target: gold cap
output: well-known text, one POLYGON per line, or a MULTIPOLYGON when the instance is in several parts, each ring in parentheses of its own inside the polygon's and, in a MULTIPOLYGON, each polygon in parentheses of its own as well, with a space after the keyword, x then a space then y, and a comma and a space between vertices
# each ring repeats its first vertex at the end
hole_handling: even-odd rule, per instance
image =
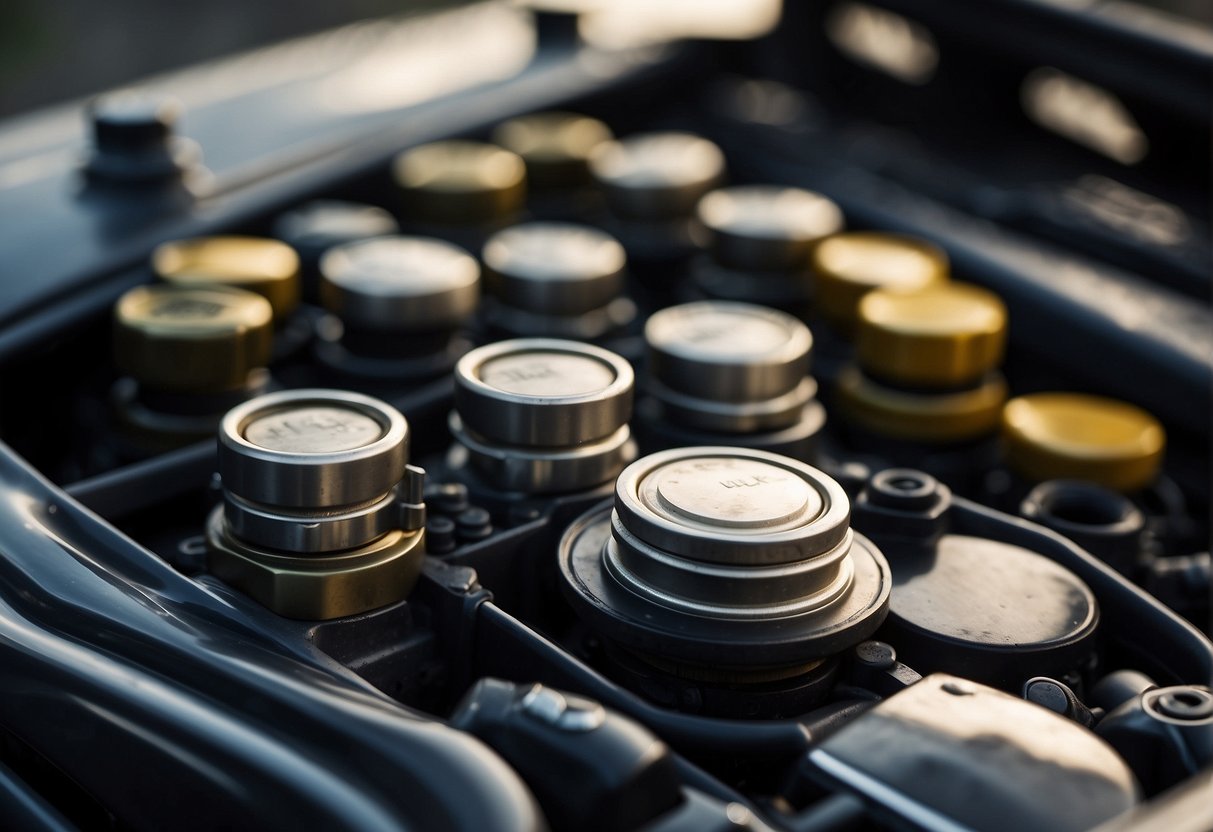
POLYGON ((856 367, 848 367, 839 374, 835 391, 839 407, 850 420, 875 434, 896 439, 930 443, 961 442, 994 433, 1007 395, 1007 384, 999 373, 990 373, 979 387, 954 393, 916 393, 888 388, 866 377, 856 367))
POLYGON ((946 253, 923 239, 878 232, 847 232, 834 235, 818 243, 813 250, 811 260, 816 280, 816 302, 822 313, 845 331, 849 331, 857 321, 859 301, 869 292, 876 289, 895 291, 915 291, 948 281, 949 268, 946 253))
POLYGON ((1144 487, 1157 477, 1165 445, 1165 432, 1158 420, 1144 410, 1125 402, 1097 396, 1069 393, 1038 393, 1018 397, 1007 403, 1002 413, 1002 431, 1007 465, 1033 482, 1054 479, 1081 479, 1118 491, 1131 491, 1144 487))
POLYGON ((969 284, 942 283, 911 293, 881 290, 869 293, 860 302, 856 354, 859 365, 869 374, 909 385, 942 386, 963 385, 975 381, 1001 363, 1006 341, 1007 315, 1002 301, 991 292, 969 284))
POLYGON ((219 391, 234 389, 246 383, 250 372, 268 363, 272 345, 272 308, 263 297, 246 291, 224 287, 155 285, 137 287, 126 292, 115 305, 114 332, 115 362, 140 383, 160 389, 219 391))
POLYGON ((521 209, 525 198, 526 165, 517 154, 491 144, 464 140, 447 140, 419 146, 400 153, 392 163, 395 182, 405 191, 406 208, 415 219, 426 222, 472 224, 508 218, 521 209))
POLYGON ((157 246, 152 255, 152 266, 158 276, 169 283, 185 286, 228 286, 254 292, 269 300, 276 320, 284 320, 296 310, 300 297, 300 261, 294 249, 282 242, 267 238, 239 236, 210 236, 173 241, 157 246))
POLYGON ((591 180, 588 161, 594 150, 600 145, 614 138, 610 128, 600 120, 570 112, 551 111, 532 114, 505 121, 494 130, 492 136, 495 143, 521 157, 525 162, 528 180, 532 185, 546 187, 564 187, 588 184, 591 180))

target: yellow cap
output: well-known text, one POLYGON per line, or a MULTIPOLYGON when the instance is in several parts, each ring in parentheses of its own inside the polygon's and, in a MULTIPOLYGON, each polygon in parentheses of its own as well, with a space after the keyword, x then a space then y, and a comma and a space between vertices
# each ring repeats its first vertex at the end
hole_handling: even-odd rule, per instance
POLYGON ((1165 445, 1165 430, 1152 415, 1133 405, 1109 398, 1073 393, 1038 393, 1015 398, 1006 404, 1002 417, 1002 431, 1007 465, 1029 480, 1070 479, 1086 480, 1118 491, 1133 491, 1148 485, 1158 474, 1165 445))
POLYGON ((979 387, 954 393, 916 393, 888 388, 866 377, 855 366, 844 369, 838 376, 835 393, 843 415, 874 434, 891 438, 930 443, 961 442, 994 433, 997 429, 999 416, 1007 395, 1006 382, 999 373, 990 373, 979 387))
POLYGON ((959 283, 942 283, 910 294, 881 290, 869 293, 859 304, 859 325, 856 347, 857 362, 869 374, 908 385, 941 386, 963 385, 975 381, 1001 363, 1005 347, 1007 319, 1005 306, 996 295, 978 287, 959 283))
POLYGON ((226 287, 154 285, 137 287, 126 292, 115 305, 114 330, 115 361, 119 367, 143 384, 160 389, 219 391, 234 389, 246 383, 250 372, 267 364, 272 348, 272 308, 263 297, 246 291, 226 287))
POLYGON ((447 140, 419 146, 399 154, 393 163, 394 180, 405 191, 406 207, 415 220, 428 222, 470 224, 506 219, 521 209, 525 197, 526 171, 525 163, 517 154, 491 144, 464 140, 447 140))
POLYGON ((227 286, 255 292, 270 301, 276 319, 284 320, 296 310, 300 297, 300 261, 294 249, 282 242, 267 238, 239 236, 210 236, 173 241, 157 246, 152 255, 152 266, 158 276, 169 283, 185 286, 227 286))
POLYGON ((857 321, 859 301, 868 293, 877 289, 906 292, 918 290, 948 281, 949 266, 946 254, 941 249, 922 239, 880 232, 847 232, 834 235, 818 243, 814 249, 811 260, 816 281, 816 303, 823 314, 845 331, 849 331, 857 321))
POLYGON ((496 144, 520 156, 525 162, 528 180, 535 185, 554 187, 587 184, 591 181, 588 160, 598 146, 614 138, 610 128, 600 120, 570 112, 551 111, 531 114, 506 121, 493 130, 493 139, 496 144))

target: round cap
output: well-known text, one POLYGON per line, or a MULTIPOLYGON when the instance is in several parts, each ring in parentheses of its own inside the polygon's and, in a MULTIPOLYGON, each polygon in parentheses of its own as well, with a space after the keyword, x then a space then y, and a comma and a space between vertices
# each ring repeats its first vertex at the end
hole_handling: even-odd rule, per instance
POLYGON ((769 185, 751 185, 719 189, 708 194, 698 203, 698 218, 711 234, 713 254, 718 262, 734 268, 764 270, 790 270, 805 266, 815 243, 824 237, 839 232, 843 226, 843 215, 837 205, 823 196, 803 189, 769 185))
POLYGON ((588 162, 596 147, 613 139, 611 129, 600 120, 574 113, 551 111, 532 114, 509 120, 498 126, 492 136, 495 143, 521 157, 525 162, 528 180, 537 187, 566 187, 587 184, 590 180, 588 162))
POLYGON ((1157 477, 1166 443, 1164 428, 1152 415, 1133 405, 1113 399, 1073 393, 1039 393, 1019 397, 1007 402, 1002 414, 1002 430, 1007 464, 1023 476, 1033 481, 1056 479, 1086 480, 1118 491, 1133 491, 1144 487, 1157 477))
POLYGON ((853 422, 877 435, 898 439, 931 443, 959 442, 984 436, 997 430, 999 416, 1007 395, 1007 384, 1000 374, 992 373, 976 388, 950 393, 916 393, 886 387, 870 379, 854 367, 844 368, 837 378, 835 393, 840 408, 853 422))
POLYGON ((516 339, 481 347, 465 355, 455 368, 455 407, 465 425, 486 439, 515 445, 549 447, 573 446, 604 438, 618 431, 631 416, 634 376, 629 362, 611 352, 578 342, 549 339, 516 339))
POLYGON ((591 173, 602 188, 612 209, 621 216, 642 219, 661 219, 691 215, 701 197, 721 182, 725 173, 725 158, 719 147, 704 138, 682 132, 663 132, 639 135, 601 145, 593 154, 590 161, 591 173))
POLYGON ((126 292, 116 303, 114 317, 114 344, 116 364, 142 384, 161 389, 212 391, 231 390, 246 385, 250 371, 265 366, 271 355, 273 314, 269 302, 254 293, 222 287, 140 286, 126 292))
POLYGON ((975 381, 1001 363, 1006 341, 1007 315, 1002 301, 991 292, 968 284, 944 283, 911 293, 876 291, 864 296, 859 306, 859 328, 856 347, 858 363, 870 374, 908 385, 947 386, 962 385, 975 381))
POLYGON ((858 305, 863 296, 875 289, 894 291, 914 291, 945 282, 948 278, 949 268, 946 256, 942 250, 924 240, 904 236, 874 232, 849 232, 834 235, 813 248, 811 260, 816 280, 816 301, 824 315, 845 328, 853 326, 858 316, 858 305))
POLYGON ((137 150, 163 143, 171 135, 183 109, 179 101, 169 96, 138 89, 126 89, 103 95, 93 100, 89 107, 95 139, 98 146, 105 149, 117 148, 137 150))
POLYGON ((394 181, 405 191, 406 206, 413 217, 422 221, 444 223, 480 223, 507 218, 521 209, 525 196, 526 169, 523 160, 516 154, 491 144, 462 140, 448 140, 415 147, 398 155, 393 164, 394 181))
POLYGON ((416 331, 455 328, 474 314, 479 296, 480 268, 475 259, 462 248, 436 239, 402 236, 382 236, 344 244, 329 250, 320 261, 321 282, 320 295, 325 306, 350 326, 381 330, 416 331))
POLYGON ((360 240, 398 233, 399 225, 389 212, 377 206, 359 203, 331 200, 315 200, 278 217, 273 226, 274 236, 293 247, 304 260, 314 265, 324 252, 335 246, 360 240))
POLYGON ((409 428, 403 416, 392 406, 369 396, 337 390, 307 389, 265 394, 227 412, 219 428, 219 470, 225 490, 245 500, 282 507, 302 509, 345 506, 379 500, 403 478, 408 457, 409 428))
POLYGON ((653 314, 645 325, 650 371, 656 380, 671 389, 697 397, 721 401, 750 401, 774 398, 796 389, 808 371, 812 339, 809 329, 803 323, 787 314, 756 305, 722 301, 702 301, 663 309, 653 314))
POLYGON ((538 222, 518 225, 494 234, 485 245, 482 257, 486 267, 486 285, 495 296, 508 305, 545 314, 576 315, 603 307, 620 294, 623 288, 626 257, 623 247, 612 236, 591 227, 567 223, 538 222))
POLYGON ((769 564, 790 562, 823 554, 843 543, 849 531, 849 502, 841 486, 820 471, 791 458, 753 449, 706 447, 673 449, 645 457, 625 469, 616 482, 615 509, 622 527, 641 541, 661 550, 705 562, 736 564, 769 564))
POLYGON ((237 236, 213 236, 172 241, 158 246, 152 253, 152 268, 160 278, 175 285, 198 286, 228 286, 249 290, 261 295, 270 302, 276 319, 282 321, 294 312, 300 300, 300 263, 296 252, 289 246, 277 240, 265 238, 237 236))

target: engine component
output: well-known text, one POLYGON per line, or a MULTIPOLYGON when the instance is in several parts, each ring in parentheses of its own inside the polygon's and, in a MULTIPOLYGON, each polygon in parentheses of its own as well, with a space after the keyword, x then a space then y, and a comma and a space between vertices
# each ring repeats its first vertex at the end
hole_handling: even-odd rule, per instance
POLYGON ((634 302, 622 296, 624 290, 626 257, 623 247, 612 237, 594 228, 570 223, 544 222, 515 225, 491 236, 483 249, 486 288, 490 294, 482 308, 487 327, 513 337, 525 336, 596 340, 629 324, 637 312, 634 302))
POLYGON ((1213 693, 1208 686, 1178 685, 1167 687, 1153 687, 1128 700, 1105 716, 1096 727, 1096 732, 1125 758, 1141 780, 1147 795, 1156 795, 1213 764, 1213 693))
POLYGON ((404 207, 409 217, 420 223, 472 226, 508 222, 522 210, 526 189, 526 169, 523 160, 509 151, 490 144, 463 140, 447 140, 419 146, 403 152, 392 163, 396 183, 403 192, 404 207))
POLYGON ((548 111, 523 116, 505 121, 494 129, 492 137, 496 144, 516 154, 525 161, 528 185, 536 192, 581 188, 591 183, 589 160, 599 146, 613 139, 612 131, 603 121, 575 113, 548 111))
POLYGON ((206 176, 201 164, 201 151, 196 142, 174 134, 183 109, 179 101, 171 97, 138 90, 123 90, 94 99, 89 109, 94 147, 84 169, 91 183, 113 186, 144 188, 179 184, 194 185, 206 176))
POLYGON ((705 301, 663 309, 650 316, 645 328, 648 376, 644 387, 649 396, 638 405, 645 437, 651 436, 656 447, 714 444, 729 444, 760 449, 804 459, 811 453, 813 440, 825 423, 825 410, 815 398, 817 384, 807 373, 814 339, 805 325, 789 315, 754 305, 721 301, 705 301))
POLYGON ((1071 480, 1052 480, 1040 484, 1031 490, 1020 506, 1021 515, 1062 534, 1077 543, 1124 575, 1132 577, 1144 555, 1146 525, 1143 513, 1126 496, 1087 482, 1071 480))
POLYGON ((1017 830, 1022 829, 1088 830, 1136 805, 1140 796, 1135 776, 1111 747, 1081 726, 1042 707, 960 678, 937 673, 899 692, 827 738, 809 753, 809 760, 824 781, 837 784, 925 829, 1017 830))
POLYGON ((627 468, 616 481, 614 507, 597 507, 573 524, 560 542, 559 560, 565 596, 590 627, 623 649, 623 661, 636 660, 669 675, 725 685, 754 685, 775 703, 763 710, 801 707, 819 697, 833 665, 828 659, 867 638, 883 621, 891 589, 888 566, 877 548, 849 528, 849 503, 840 485, 819 471, 796 460, 756 450, 719 447, 674 449, 647 456, 627 468))
POLYGON ((399 225, 393 216, 384 209, 373 205, 336 200, 323 199, 312 201, 279 216, 273 224, 273 236, 291 246, 301 259, 304 298, 315 303, 319 296, 319 263, 324 253, 335 246, 375 237, 391 235, 399 233, 399 225))
POLYGON ((475 349, 461 359, 455 369, 455 409, 449 424, 457 443, 453 456, 463 457, 498 489, 534 494, 579 491, 610 481, 635 457, 635 445, 627 424, 632 412, 634 374, 628 362, 613 353, 589 345, 552 339, 515 339, 475 349))
POLYGON ((317 620, 341 617, 384 606, 404 598, 418 577, 423 551, 425 516, 423 503, 424 471, 407 465, 409 430, 401 413, 372 397, 330 390, 296 390, 266 395, 233 409, 224 418, 219 431, 219 470, 223 486, 223 503, 212 512, 207 525, 208 569, 282 616, 317 620))
POLYGON ((300 301, 300 259, 291 247, 279 241, 266 238, 241 236, 214 236, 173 241, 157 247, 152 254, 152 266, 158 277, 171 284, 191 286, 229 286, 255 292, 266 298, 272 306, 276 323, 281 326, 293 315, 300 301))

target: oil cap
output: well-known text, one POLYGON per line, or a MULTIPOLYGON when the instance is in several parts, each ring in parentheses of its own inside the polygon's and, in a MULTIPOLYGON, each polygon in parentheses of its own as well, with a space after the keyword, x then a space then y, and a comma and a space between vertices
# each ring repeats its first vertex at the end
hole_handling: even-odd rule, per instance
POLYGON ((852 422, 878 435, 895 439, 932 444, 945 444, 963 442, 991 434, 997 430, 1000 413, 1007 398, 1007 383, 999 372, 990 372, 976 385, 965 389, 943 392, 922 392, 886 386, 873 380, 853 366, 843 368, 836 379, 835 394, 839 407, 852 422))
POLYGON ((1032 482, 1054 479, 1086 480, 1116 491, 1131 492, 1144 487, 1155 479, 1161 465, 1165 444, 1165 433, 1161 424, 1149 413, 1131 404, 1113 399, 1076 393, 1038 393, 1019 397, 1008 401, 1002 413, 1002 435, 1007 465, 1032 482))
POLYGON ((491 144, 464 140, 447 140, 419 146, 400 153, 393 162, 393 172, 396 183, 403 190, 408 214, 420 221, 453 224, 478 224, 506 219, 521 210, 525 196, 526 170, 524 161, 516 154, 491 144))
POLYGON ((756 450, 726 447, 692 447, 659 452, 632 463, 616 480, 614 505, 593 510, 573 524, 560 542, 559 561, 565 594, 587 625, 628 648, 668 660, 745 667, 798 664, 831 656, 865 639, 882 623, 888 604, 891 579, 887 563, 873 544, 851 531, 849 502, 840 485, 819 470, 791 458, 756 450))
POLYGON ((526 493, 565 493, 592 488, 612 480, 637 455, 627 422, 632 413, 633 373, 630 364, 618 355, 586 344, 555 339, 516 339, 479 348, 462 357, 455 369, 455 410, 449 425, 456 440, 451 461, 457 468, 465 461, 501 490, 526 493))
POLYGON ((347 328, 404 332, 430 331, 456 328, 474 314, 479 296, 480 268, 475 259, 462 248, 438 239, 393 235, 345 243, 329 250, 320 260, 321 298, 326 308, 339 317, 347 328))
POLYGON ((601 308, 620 295, 623 289, 626 260, 624 249, 613 237, 592 227, 563 222, 533 222, 515 226, 496 233, 486 242, 482 257, 486 267, 486 287, 503 303, 532 312, 554 315, 577 315, 601 308))
POLYGON ((271 356, 273 312, 268 301, 252 292, 218 286, 150 285, 130 289, 116 303, 114 317, 114 347, 116 364, 143 385, 157 389, 208 392, 233 390, 245 386, 252 371, 265 366, 271 356))
POLYGON ((945 252, 926 241, 918 238, 878 232, 848 232, 837 234, 822 242, 813 249, 811 260, 816 283, 816 302, 823 315, 848 332, 857 322, 859 301, 870 291, 880 289, 897 292, 915 291, 946 282, 949 274, 949 265, 945 252))
POLYGON ((679 423, 707 430, 742 432, 783 428, 799 420, 805 406, 815 397, 816 385, 808 372, 813 339, 805 324, 785 313, 755 305, 723 301, 702 301, 666 308, 653 314, 646 323, 645 332, 650 377, 646 381, 646 390, 661 402, 664 413, 679 423))
POLYGON ((171 284, 186 286, 227 286, 253 291, 270 301, 276 321, 288 319, 298 306, 300 298, 300 261, 295 251, 283 242, 267 238, 240 236, 212 236, 179 240, 161 244, 152 253, 152 267, 158 277, 171 284))
POLYGON ((610 128, 600 120, 571 112, 547 111, 519 117, 503 122, 493 131, 492 138, 496 144, 518 155, 525 161, 528 182, 537 188, 562 188, 582 186, 590 183, 589 160, 594 151, 602 144, 614 139, 610 128))
POLYGON ((697 206, 698 219, 710 233, 712 254, 720 264, 733 268, 766 271, 796 270, 806 266, 815 243, 842 230, 844 217, 837 205, 823 196, 803 189, 770 185, 749 185, 718 189, 706 195, 697 206))
POLYGON ((877 290, 868 294, 859 302, 859 325, 856 347, 858 365, 870 376, 903 385, 937 389, 961 387, 976 382, 1001 363, 1006 343, 1007 316, 1005 306, 997 296, 983 288, 961 283, 942 283, 913 292, 877 290))
POLYGON ((274 236, 293 247, 309 270, 314 270, 323 254, 333 247, 351 242, 399 233, 399 225, 389 212, 379 206, 336 200, 315 200, 277 217, 273 227, 274 236))
POLYGON ((659 220, 692 215, 699 199, 723 180, 725 172, 725 156, 718 146, 702 137, 680 132, 660 132, 632 136, 621 140, 604 143, 595 150, 590 160, 590 170, 613 212, 623 218, 659 220))

